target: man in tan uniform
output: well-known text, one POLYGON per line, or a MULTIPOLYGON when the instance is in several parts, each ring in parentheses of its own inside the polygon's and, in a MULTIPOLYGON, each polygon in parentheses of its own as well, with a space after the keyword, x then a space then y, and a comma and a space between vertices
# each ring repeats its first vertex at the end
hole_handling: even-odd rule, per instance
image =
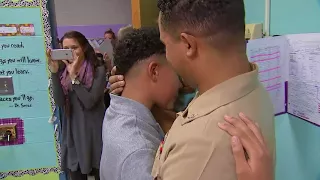
POLYGON ((275 144, 274 119, 273 107, 268 94, 258 79, 258 66, 249 63, 246 54, 246 45, 244 37, 244 5, 243 0, 158 0, 158 6, 160 10, 159 21, 160 37, 166 46, 167 59, 178 73, 189 85, 198 88, 199 93, 184 112, 180 113, 159 149, 156 156, 152 174, 155 179, 170 180, 213 180, 236 180, 235 162, 232 153, 230 142, 230 136, 216 125, 223 120, 226 115, 235 116, 241 111, 258 122, 272 154, 274 154, 275 144))

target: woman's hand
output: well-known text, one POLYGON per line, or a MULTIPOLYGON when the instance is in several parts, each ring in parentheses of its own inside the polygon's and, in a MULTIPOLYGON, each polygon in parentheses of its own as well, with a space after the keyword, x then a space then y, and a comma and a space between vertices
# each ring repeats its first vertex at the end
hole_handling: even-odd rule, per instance
POLYGON ((106 60, 111 60, 107 53, 105 53, 103 54, 103 58, 106 62, 106 60))
POLYGON ((220 128, 228 133, 232 136, 232 148, 235 161, 236 165, 236 171, 238 180, 274 180, 274 174, 273 157, 271 157, 270 153, 260 129, 259 129, 257 124, 256 124, 242 113, 239 114, 240 119, 226 116, 225 119, 226 122, 217 124, 220 128), (248 160, 246 157, 246 152, 248 156, 248 160))
POLYGON ((115 75, 116 73, 116 67, 114 66, 111 71, 111 76, 109 77, 110 89, 110 93, 114 94, 119 95, 121 94, 125 85, 124 76, 120 75, 115 75))
POLYGON ((71 80, 74 80, 78 75, 78 73, 80 66, 79 56, 76 55, 74 51, 73 54, 74 59, 70 62, 67 60, 63 60, 63 61, 65 64, 69 75, 71 80))
POLYGON ((51 49, 48 49, 46 53, 48 61, 49 67, 50 72, 53 73, 57 73, 59 69, 59 65, 58 61, 53 61, 51 57, 51 49))
POLYGON ((95 53, 100 53, 101 55, 101 53, 98 49, 94 49, 95 53))

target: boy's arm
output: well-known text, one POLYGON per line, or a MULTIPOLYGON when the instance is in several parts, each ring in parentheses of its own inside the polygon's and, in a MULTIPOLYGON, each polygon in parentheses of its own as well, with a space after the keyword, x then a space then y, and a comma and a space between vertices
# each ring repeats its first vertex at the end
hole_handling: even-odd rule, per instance
POLYGON ((125 160, 122 166, 121 175, 121 180, 151 180, 153 179, 151 175, 152 168, 154 160, 155 155, 155 151, 151 149, 139 149, 128 156, 125 160))

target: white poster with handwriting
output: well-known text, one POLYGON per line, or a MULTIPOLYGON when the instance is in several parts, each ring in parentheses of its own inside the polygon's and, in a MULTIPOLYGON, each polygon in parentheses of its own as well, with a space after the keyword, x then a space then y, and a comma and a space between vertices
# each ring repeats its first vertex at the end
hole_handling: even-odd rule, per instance
POLYGON ((288 42, 289 46, 288 48, 289 52, 289 70, 288 93, 288 113, 292 114, 296 116, 309 121, 316 124, 320 125, 320 36, 319 32, 314 34, 307 34, 287 35, 288 42))

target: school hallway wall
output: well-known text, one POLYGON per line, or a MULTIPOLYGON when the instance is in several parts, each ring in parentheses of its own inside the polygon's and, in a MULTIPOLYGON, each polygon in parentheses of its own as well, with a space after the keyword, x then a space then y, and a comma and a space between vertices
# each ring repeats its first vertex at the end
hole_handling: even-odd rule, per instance
MULTIPOLYGON (((276 129, 277 152, 276 175, 276 180, 320 180, 320 143, 319 139, 320 135, 320 128, 303 120, 287 114, 283 115, 277 116, 275 121, 276 129)), ((271 35, 278 35, 302 33, 320 32, 320 23, 319 19, 320 15, 320 0, 271 0, 270 29, 271 35)), ((244 0, 246 7, 246 23, 263 23, 265 15, 265 0, 244 0)))

